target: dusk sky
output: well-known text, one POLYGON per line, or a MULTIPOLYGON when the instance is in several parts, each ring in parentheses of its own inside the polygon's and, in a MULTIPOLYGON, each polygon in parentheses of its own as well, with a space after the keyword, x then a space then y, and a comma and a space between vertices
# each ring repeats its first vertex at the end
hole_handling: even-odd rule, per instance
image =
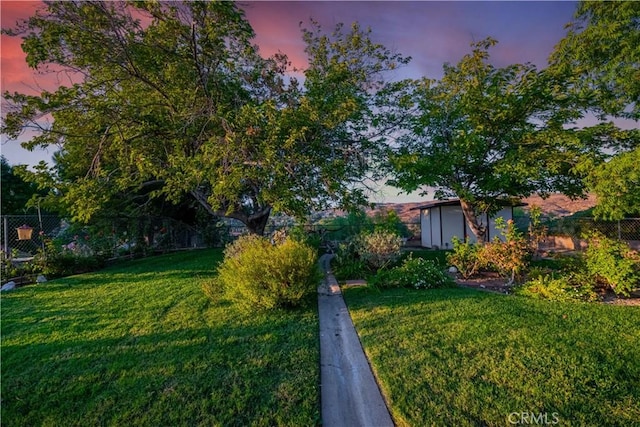
MULTIPOLYGON (((409 65, 395 73, 394 78, 421 77, 439 78, 442 74, 442 66, 444 62, 456 63, 469 49, 469 43, 491 36, 500 42, 491 52, 493 63, 498 66, 529 61, 543 68, 553 47, 565 34, 564 26, 571 20, 577 3, 572 1, 526 2, 417 2, 395 1, 275 2, 241 2, 242 6, 256 33, 256 41, 265 57, 279 50, 287 54, 296 66, 304 67, 305 60, 299 22, 308 23, 311 17, 328 30, 341 21, 347 25, 357 20, 364 27, 371 27, 374 40, 413 59, 409 65)), ((33 93, 39 87, 50 90, 60 83, 59 76, 40 75, 27 67, 20 46, 21 40, 2 35, 1 44, 1 91, 15 91, 33 93)), ((31 15, 40 2, 1 0, 1 24, 3 28, 14 26, 16 21, 31 15)), ((29 153, 21 148, 18 141, 7 141, 3 134, 1 150, 11 164, 25 163, 34 164, 41 159, 49 160, 52 153, 44 151, 29 153)))

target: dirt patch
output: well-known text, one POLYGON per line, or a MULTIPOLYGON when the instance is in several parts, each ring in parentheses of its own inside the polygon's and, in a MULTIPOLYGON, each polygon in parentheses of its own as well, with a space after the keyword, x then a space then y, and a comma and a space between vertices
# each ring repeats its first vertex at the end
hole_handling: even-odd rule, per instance
POLYGON ((507 285, 508 281, 494 273, 486 272, 488 273, 482 273, 472 278, 467 279, 459 278, 456 279, 456 283, 461 286, 483 290, 496 292, 504 294, 512 294, 514 285, 507 285))
MULTIPOLYGON (((505 294, 513 294, 514 285, 508 285, 506 279, 500 277, 495 273, 483 273, 471 279, 456 278, 456 283, 461 286, 480 290, 505 294)), ((613 292, 609 290, 600 290, 599 295, 602 303, 617 305, 640 306, 640 291, 633 292, 630 297, 622 297, 618 296, 613 292)))

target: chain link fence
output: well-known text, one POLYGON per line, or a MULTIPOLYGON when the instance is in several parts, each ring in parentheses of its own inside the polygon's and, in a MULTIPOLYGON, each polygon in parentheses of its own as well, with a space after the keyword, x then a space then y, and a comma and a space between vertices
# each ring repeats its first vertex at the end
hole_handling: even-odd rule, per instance
POLYGON ((575 250, 585 249, 586 245, 585 239, 591 232, 599 233, 609 238, 622 240, 628 243, 630 247, 640 251, 640 218, 628 218, 617 221, 609 221, 597 220, 593 218, 556 218, 546 220, 543 224, 547 227, 549 236, 546 243, 551 248, 575 250))
POLYGON ((640 241, 640 218, 630 218, 617 221, 603 221, 592 218, 562 218, 549 221, 549 234, 566 235, 572 237, 579 238, 591 232, 598 232, 606 236, 606 237, 629 241, 640 241))
POLYGON ((107 258, 144 253, 152 251, 163 251, 223 246, 237 231, 223 224, 213 223, 202 226, 189 225, 171 218, 161 217, 140 217, 100 218, 90 225, 73 224, 56 216, 39 215, 7 215, 1 217, 2 226, 0 240, 1 248, 8 258, 19 259, 32 257, 40 251, 45 251, 48 244, 53 244, 58 249, 66 249, 85 255, 98 255, 107 258))
POLYGON ((32 257, 37 251, 43 250, 46 236, 55 235, 62 229, 63 224, 58 216, 44 215, 5 215, 1 217, 0 242, 2 251, 9 256, 15 258, 19 258, 32 257))
MULTIPOLYGON (((223 247, 229 242, 248 232, 245 226, 240 223, 223 220, 212 221, 208 220, 200 221, 194 225, 189 225, 171 218, 147 216, 143 217, 119 217, 97 218, 89 225, 74 224, 62 218, 49 215, 6 215, 1 217, 2 226, 0 239, 1 249, 7 257, 15 259, 27 259, 46 249, 48 244, 54 244, 57 250, 70 250, 81 255, 99 255, 105 258, 112 258, 175 250, 217 247, 223 247)), ((329 247, 363 231, 364 226, 360 224, 319 224, 295 225, 291 221, 278 224, 270 224, 265 229, 265 235, 269 236, 279 229, 290 231, 294 227, 299 227, 306 233, 317 236, 325 247, 329 247)), ((401 232, 407 246, 420 246, 420 224, 401 224, 401 232)))

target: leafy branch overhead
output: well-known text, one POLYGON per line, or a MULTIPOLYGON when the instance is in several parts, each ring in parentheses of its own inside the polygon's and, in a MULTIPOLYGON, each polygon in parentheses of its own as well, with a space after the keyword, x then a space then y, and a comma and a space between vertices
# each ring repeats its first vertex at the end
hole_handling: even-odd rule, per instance
MULTIPOLYGON (((574 99, 576 107, 586 113, 596 114, 604 123, 612 117, 625 118, 630 125, 627 131, 613 130, 613 144, 602 143, 602 156, 606 162, 587 159, 578 166, 587 175, 586 184, 598 197, 598 204, 594 214, 609 219, 620 219, 627 215, 640 215, 640 163, 632 159, 640 157, 640 77, 640 3, 631 1, 615 2, 579 2, 574 21, 568 27, 568 33, 556 47, 550 59, 550 71, 567 80, 567 94, 574 99)), ((594 135, 592 143, 603 142, 599 135, 594 135)))
POLYGON ((394 118, 387 102, 400 87, 385 82, 384 73, 409 61, 370 40, 370 33, 356 25, 347 30, 339 25, 331 35, 326 35, 315 22, 301 31, 309 61, 302 77, 282 52, 265 59, 251 42, 254 34, 242 11, 232 2, 131 2, 49 2, 37 14, 7 32, 22 38, 29 65, 40 70, 65 70, 75 83, 37 96, 14 93, 5 96, 14 103, 2 130, 15 138, 27 127, 40 131, 26 146, 57 146, 56 166, 48 171, 56 183, 56 192, 75 219, 87 221, 107 204, 126 199, 126 194, 177 201, 190 197, 211 214, 239 219, 259 234, 273 209, 298 216, 331 204, 354 206, 366 201, 364 188, 360 184, 366 177, 374 150, 387 134, 394 118), (52 119, 51 125, 42 125, 44 116, 52 119))

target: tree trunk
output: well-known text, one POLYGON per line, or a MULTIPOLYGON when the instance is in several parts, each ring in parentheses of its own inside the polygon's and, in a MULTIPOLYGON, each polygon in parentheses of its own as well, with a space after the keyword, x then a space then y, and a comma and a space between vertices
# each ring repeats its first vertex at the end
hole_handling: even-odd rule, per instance
POLYGON ((223 217, 235 219, 243 223, 247 228, 250 234, 264 235, 265 228, 271 213, 271 207, 269 206, 264 207, 259 211, 253 214, 249 215, 243 212, 235 212, 229 213, 225 210, 214 210, 209 203, 205 195, 198 191, 195 190, 190 193, 201 205, 208 212, 212 215, 218 217, 223 217))
POLYGON ((256 214, 249 216, 245 224, 248 230, 251 234, 255 234, 260 236, 264 235, 265 228, 267 223, 270 216, 270 209, 266 209, 256 214))
POLYGON ((480 244, 484 244, 486 240, 485 240, 487 229, 486 225, 482 225, 479 221, 474 208, 472 204, 460 198, 460 201, 464 217, 471 230, 480 244))

